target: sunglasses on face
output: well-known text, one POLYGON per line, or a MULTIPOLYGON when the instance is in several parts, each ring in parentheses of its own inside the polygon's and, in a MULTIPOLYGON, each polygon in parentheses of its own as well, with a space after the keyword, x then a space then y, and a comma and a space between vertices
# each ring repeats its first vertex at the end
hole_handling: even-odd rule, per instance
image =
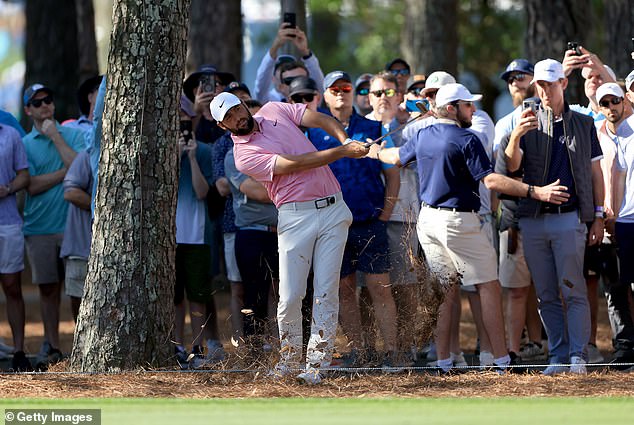
POLYGON ((282 83, 285 85, 290 85, 291 83, 296 77, 295 76, 293 77, 286 77, 282 79, 282 83))
POLYGON ((390 70, 389 72, 396 76, 401 75, 403 76, 411 74, 410 73, 410 71, 406 69, 392 69, 394 70, 390 70))
POLYGON ((396 90, 394 89, 388 88, 390 89, 378 90, 370 92, 371 93, 376 97, 378 98, 382 96, 384 94, 388 97, 392 97, 396 94, 396 90))
POLYGON ((315 97, 315 94, 309 93, 307 94, 295 94, 291 96, 291 100, 295 103, 305 103, 303 102, 309 103, 313 101, 315 97))
POLYGON ((356 91, 357 95, 366 96, 369 94, 369 88, 361 88, 356 91))
POLYGON ((609 104, 616 105, 620 104, 623 100, 623 98, 621 97, 615 97, 609 100, 603 100, 599 102, 599 105, 604 108, 607 108, 611 105, 609 104))
POLYGON ((341 86, 333 86, 328 89, 332 94, 337 94, 341 92, 346 93, 348 93, 352 91, 352 85, 345 85, 341 86))
POLYGON ((424 87, 418 87, 416 88, 412 88, 407 92, 413 94, 419 97, 424 89, 424 87))
POLYGON ((508 78, 507 83, 508 84, 510 85, 511 84, 515 81, 522 81, 526 78, 526 74, 524 74, 520 73, 520 74, 513 75, 508 78))
POLYGON ((473 106, 473 102, 469 101, 458 101, 456 102, 452 102, 452 103, 456 108, 459 105, 465 105, 469 107, 473 106))
POLYGON ((46 96, 46 97, 38 99, 34 99, 28 104, 36 108, 42 107, 42 103, 49 105, 53 102, 53 97, 50 95, 46 96))

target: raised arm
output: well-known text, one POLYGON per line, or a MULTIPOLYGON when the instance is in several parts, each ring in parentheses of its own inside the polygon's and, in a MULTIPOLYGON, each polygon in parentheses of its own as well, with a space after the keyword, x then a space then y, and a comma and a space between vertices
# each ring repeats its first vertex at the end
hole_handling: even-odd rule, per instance
POLYGON ((274 175, 289 174, 295 172, 316 168, 329 164, 337 160, 345 157, 356 158, 361 158, 366 156, 369 150, 363 143, 354 142, 321 151, 311 152, 299 155, 278 155, 274 168, 274 175))

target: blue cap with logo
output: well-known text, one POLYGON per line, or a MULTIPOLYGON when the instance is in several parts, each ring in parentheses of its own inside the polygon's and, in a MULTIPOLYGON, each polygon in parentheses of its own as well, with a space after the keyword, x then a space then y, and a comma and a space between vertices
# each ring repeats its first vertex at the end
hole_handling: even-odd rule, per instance
POLYGON ((352 83, 351 76, 350 78, 349 74, 343 71, 333 71, 325 75, 323 85, 325 91, 334 84, 338 80, 343 80, 352 83))
POLYGON ((507 82, 509 76, 512 72, 516 72, 533 75, 534 73, 534 67, 532 63, 525 59, 515 59, 507 66, 505 72, 500 75, 500 78, 507 82))
POLYGON ((50 94, 54 93, 51 89, 39 83, 37 83, 30 86, 25 90, 23 98, 23 102, 25 106, 29 104, 29 103, 37 93, 41 91, 45 91, 50 94))

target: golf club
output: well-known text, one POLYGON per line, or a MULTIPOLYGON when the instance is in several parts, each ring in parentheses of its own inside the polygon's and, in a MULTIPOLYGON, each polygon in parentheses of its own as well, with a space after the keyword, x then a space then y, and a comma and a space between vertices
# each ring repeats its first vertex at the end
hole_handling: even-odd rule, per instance
POLYGON ((424 116, 428 111, 427 106, 426 108, 425 104, 421 101, 416 102, 416 106, 422 114, 416 117, 409 120, 403 124, 383 135, 378 138, 373 140, 370 142, 366 142, 366 146, 370 146, 374 144, 379 143, 389 136, 401 130, 410 124, 424 116))

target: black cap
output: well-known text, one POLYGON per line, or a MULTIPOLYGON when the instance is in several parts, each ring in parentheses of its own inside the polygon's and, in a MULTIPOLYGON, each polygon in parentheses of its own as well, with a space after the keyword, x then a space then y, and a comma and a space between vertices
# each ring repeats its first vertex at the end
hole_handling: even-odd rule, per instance
POLYGON ((226 85, 235 80, 235 76, 228 72, 217 71, 216 67, 212 65, 203 65, 195 72, 189 75, 185 80, 183 84, 183 91, 188 98, 193 102, 195 98, 194 92, 199 83, 200 79, 203 75, 215 75, 222 84, 226 85))
POLYGON ((241 91, 246 92, 250 97, 251 95, 250 91, 246 84, 240 82, 234 81, 230 82, 225 89, 226 92, 235 93, 235 91, 241 91))
POLYGON ((293 79, 289 87, 289 96, 296 94, 317 93, 318 91, 316 82, 311 78, 304 76, 298 76, 293 79))
POLYGON ((403 64, 406 68, 407 70, 411 72, 411 70, 410 66, 404 59, 400 58, 396 58, 392 60, 393 61, 387 63, 385 69, 385 70, 389 71, 394 64, 399 63, 403 64))
POLYGON ((80 85, 77 93, 78 103, 80 111, 83 115, 88 115, 90 112, 90 103, 88 99, 88 95, 98 89, 102 81, 104 75, 97 75, 87 79, 80 85))

